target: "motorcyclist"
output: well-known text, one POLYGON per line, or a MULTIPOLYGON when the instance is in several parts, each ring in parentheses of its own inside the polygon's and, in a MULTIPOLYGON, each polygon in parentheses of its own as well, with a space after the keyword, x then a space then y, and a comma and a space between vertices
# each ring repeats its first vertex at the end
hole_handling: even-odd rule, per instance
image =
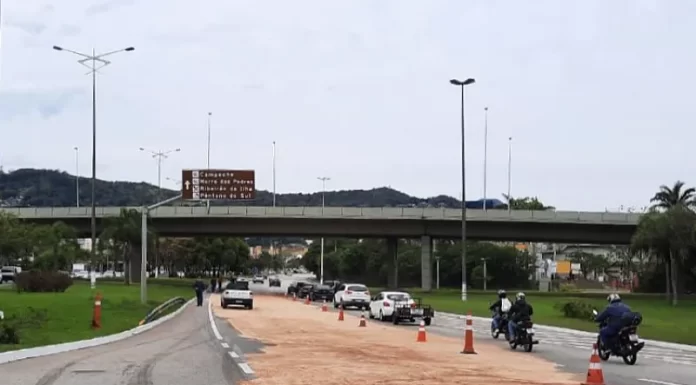
POLYGON ((508 313, 512 305, 511 301, 507 298, 507 294, 505 290, 502 289, 498 291, 498 297, 497 301, 492 304, 488 309, 496 313, 493 315, 491 327, 493 332, 494 332, 500 329, 502 316, 507 313, 508 313))
POLYGON ((518 323, 524 321, 530 321, 533 314, 533 308, 530 304, 526 302, 526 296, 523 292, 519 292, 516 296, 516 300, 510 309, 509 313, 510 315, 508 322, 508 328, 510 341, 513 341, 515 338, 515 333, 518 323))
POLYGON ((600 330, 600 338, 605 347, 611 346, 612 339, 617 336, 621 329, 622 317, 625 314, 631 312, 630 307, 624 303, 618 294, 613 293, 608 295, 607 300, 609 304, 602 312, 595 317, 595 322, 596 322, 603 326, 600 330))

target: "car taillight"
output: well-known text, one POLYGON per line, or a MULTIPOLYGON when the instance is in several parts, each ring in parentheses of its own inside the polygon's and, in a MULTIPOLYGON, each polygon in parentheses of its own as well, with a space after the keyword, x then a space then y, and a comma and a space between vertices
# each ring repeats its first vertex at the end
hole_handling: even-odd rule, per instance
POLYGON ((365 295, 369 297, 370 296, 370 292, 368 291, 364 293, 367 294, 365 295))
POLYGON ((416 307, 416 304, 415 303, 411 303, 411 306, 409 306, 413 309, 417 308, 416 307))
POLYGON ((249 292, 249 295, 252 296, 253 296, 253 292, 249 292))
POLYGON ((390 307, 390 303, 388 301, 384 301, 383 304, 384 307, 390 307))
POLYGON ((346 294, 350 295, 351 293, 352 295, 352 291, 348 290, 346 290, 345 293, 346 294))

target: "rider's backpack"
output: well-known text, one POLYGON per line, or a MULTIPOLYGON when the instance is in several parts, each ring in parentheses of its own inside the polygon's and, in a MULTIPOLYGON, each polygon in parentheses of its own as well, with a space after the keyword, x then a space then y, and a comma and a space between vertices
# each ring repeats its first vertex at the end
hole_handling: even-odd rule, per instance
POLYGON ((512 304, 510 300, 506 298, 502 298, 501 301, 501 312, 505 313, 509 311, 512 306, 512 304))
POLYGON ((621 317, 621 323, 622 327, 637 326, 641 324, 642 322, 642 314, 638 312, 625 312, 621 317))

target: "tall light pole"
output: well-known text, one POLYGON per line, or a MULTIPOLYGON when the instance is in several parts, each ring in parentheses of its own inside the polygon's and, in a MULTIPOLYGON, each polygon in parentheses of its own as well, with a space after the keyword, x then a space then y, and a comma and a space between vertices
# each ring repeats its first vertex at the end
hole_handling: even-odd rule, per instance
MULTIPOLYGON (((320 248, 321 246, 320 257, 320 284, 323 284, 324 276, 324 238, 322 235, 321 239, 321 243, 320 248)), ((322 217, 324 213, 325 201, 326 181, 328 181, 332 178, 326 177, 318 177, 316 178, 322 182, 322 217)))
POLYGON ((173 149, 165 151, 157 151, 151 150, 141 147, 140 146, 139 150, 145 152, 149 152, 153 158, 157 159, 158 188, 157 202, 161 201, 161 168, 163 159, 167 159, 171 153, 180 152, 180 148, 173 149))
POLYGON ((96 154, 96 75, 98 70, 112 63, 104 58, 118 53, 134 51, 134 47, 129 47, 96 55, 94 48, 91 55, 82 53, 64 48, 59 46, 53 46, 53 50, 68 52, 81 57, 78 63, 89 69, 88 75, 92 74, 92 147, 91 206, 91 241, 90 256, 91 262, 88 271, 92 273, 92 266, 95 262, 96 244, 96 154))
POLYGON ((273 141, 272 154, 272 171, 273 199, 273 207, 277 206, 276 205, 276 143, 277 142, 273 141))
POLYGON ((76 190, 76 207, 80 208, 80 198, 79 177, 79 149, 78 147, 74 147, 75 155, 75 168, 76 190))
MULTIPOLYGON (((210 167, 211 144, 211 122, 212 112, 208 112, 207 127, 207 168, 209 171, 210 167)), ((210 200, 206 200, 206 207, 208 211, 210 208, 210 200)))
POLYGON ((483 175, 483 210, 486 211, 487 209, 487 150, 488 128, 488 107, 483 108, 485 112, 484 129, 484 155, 483 168, 484 166, 483 175))
POLYGON ((168 181, 170 181, 176 183, 180 188, 181 184, 181 180, 168 177, 164 178, 168 181))
POLYGON ((483 290, 486 291, 487 289, 487 259, 485 258, 481 258, 481 260, 483 263, 483 290))
POLYGON ((466 180, 466 176, 465 167, 466 163, 465 154, 465 86, 470 85, 475 83, 475 79, 469 78, 463 81, 455 79, 450 80, 450 84, 460 87, 461 91, 461 155, 462 159, 461 162, 462 184, 461 215, 462 228, 461 235, 461 255, 462 273, 461 296, 462 301, 467 301, 467 288, 466 265, 466 180))
POLYGON ((512 137, 509 137, 508 150, 508 161, 507 186, 508 208, 508 212, 511 212, 512 201, 511 190, 511 177, 512 155, 512 137))

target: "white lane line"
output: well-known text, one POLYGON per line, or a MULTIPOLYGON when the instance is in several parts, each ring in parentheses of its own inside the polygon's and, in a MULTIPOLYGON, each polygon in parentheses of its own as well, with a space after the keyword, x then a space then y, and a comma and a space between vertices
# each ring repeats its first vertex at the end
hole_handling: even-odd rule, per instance
POLYGON ((639 381, 648 382, 656 384, 665 385, 683 385, 681 384, 680 384, 669 382, 662 381, 649 379, 638 379, 639 381))
POLYGON ((208 303, 209 301, 208 312, 209 322, 210 322, 214 335, 217 340, 223 340, 223 337, 222 337, 214 320, 212 310, 212 300, 211 302, 209 298, 208 303))
POLYGON ((224 342, 222 342, 221 345, 223 348, 228 349, 230 348, 228 347, 230 347, 228 343, 224 342))
MULTIPOLYGON (((248 375, 253 375, 254 373, 253 369, 246 363, 238 363, 238 365, 243 372, 248 375)), ((678 384, 672 384, 675 385, 680 385, 678 384)))
POLYGON ((232 351, 227 353, 230 354, 228 355, 234 359, 236 359, 240 357, 236 352, 232 351))

